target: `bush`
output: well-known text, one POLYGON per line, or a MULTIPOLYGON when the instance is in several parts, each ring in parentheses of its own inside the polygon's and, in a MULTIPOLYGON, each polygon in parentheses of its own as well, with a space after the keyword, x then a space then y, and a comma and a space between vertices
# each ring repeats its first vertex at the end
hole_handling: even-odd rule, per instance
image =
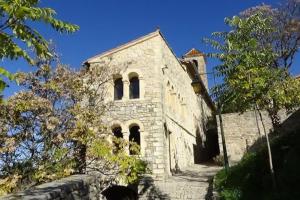
POLYGON ((276 179, 277 180, 278 190, 274 191, 272 188, 272 182, 269 169, 267 149, 264 147, 254 153, 246 154, 243 158, 237 165, 230 167, 227 173, 223 169, 216 175, 215 182, 215 186, 219 193, 221 199, 228 200, 242 199, 247 200, 258 199, 291 200, 300 199, 300 193, 299 189, 300 185, 300 172, 298 168, 300 164, 300 139, 299 130, 288 134, 286 134, 273 140, 271 145, 273 156, 273 161, 276 179))

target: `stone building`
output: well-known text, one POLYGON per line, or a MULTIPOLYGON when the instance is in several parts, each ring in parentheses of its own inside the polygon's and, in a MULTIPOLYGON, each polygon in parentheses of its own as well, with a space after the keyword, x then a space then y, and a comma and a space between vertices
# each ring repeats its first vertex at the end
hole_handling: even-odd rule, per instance
POLYGON ((177 58, 165 39, 159 30, 93 57, 86 60, 85 64, 96 65, 99 63, 109 63, 108 67, 118 67, 121 71, 114 75, 111 82, 108 86, 108 94, 106 100, 113 102, 113 106, 106 116, 107 121, 115 135, 138 143, 141 147, 140 154, 141 158, 148 162, 155 180, 162 180, 177 171, 204 159, 204 153, 201 155, 201 148, 203 151, 209 129, 208 121, 213 118, 214 107, 207 91, 207 84, 205 59, 203 54, 194 48, 188 52, 181 58, 177 58), (196 94, 191 84, 195 77, 200 79, 201 90, 200 94, 196 94))

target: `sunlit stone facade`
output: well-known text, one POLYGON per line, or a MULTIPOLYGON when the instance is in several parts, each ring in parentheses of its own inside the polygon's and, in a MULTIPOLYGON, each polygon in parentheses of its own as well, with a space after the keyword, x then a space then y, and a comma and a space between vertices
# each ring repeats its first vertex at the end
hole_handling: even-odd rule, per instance
POLYGON ((106 100, 113 102, 113 106, 106 114, 105 118, 108 124, 112 129, 116 128, 121 128, 123 138, 127 139, 132 138, 138 133, 140 138, 135 138, 140 143, 141 149, 140 156, 149 163, 154 179, 164 179, 174 171, 179 170, 194 163, 198 156, 200 147, 206 140, 207 122, 212 116, 213 110, 213 106, 207 94, 207 81, 205 73, 205 63, 204 56, 198 51, 193 49, 186 54, 182 59, 178 59, 168 45, 159 30, 154 32, 111 50, 95 56, 85 61, 91 65, 99 65, 99 63, 108 63, 106 67, 117 67, 121 71, 114 75, 111 83, 107 85, 108 93, 106 100), (203 74, 201 76, 202 90, 201 94, 195 94, 191 83, 194 78, 199 72, 203 74), (134 127, 138 127, 138 132, 134 127))

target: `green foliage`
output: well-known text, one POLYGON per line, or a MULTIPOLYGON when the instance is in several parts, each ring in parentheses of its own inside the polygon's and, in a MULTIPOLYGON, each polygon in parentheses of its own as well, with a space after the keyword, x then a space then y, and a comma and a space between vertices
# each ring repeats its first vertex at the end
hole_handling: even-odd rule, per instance
POLYGON ((116 142, 111 143, 107 141, 107 138, 100 139, 92 141, 89 150, 88 148, 87 157, 96 159, 92 162, 97 166, 92 169, 99 168, 95 170, 103 173, 103 166, 110 168, 110 173, 114 174, 124 182, 127 183, 134 183, 138 181, 142 174, 149 171, 146 162, 140 160, 138 155, 140 151, 140 147, 134 142, 129 142, 121 138, 113 137, 113 141, 118 141, 118 146, 116 142), (129 156, 127 150, 129 146, 132 147, 131 152, 135 152, 136 156, 129 156))
MULTIPOLYGON (((262 13, 258 12, 254 14, 243 18, 236 16, 232 18, 226 18, 225 23, 232 29, 228 32, 214 33, 213 35, 218 40, 206 39, 206 42, 220 52, 209 55, 220 60, 221 64, 215 67, 218 76, 223 77, 223 83, 215 86, 212 91, 219 102, 225 106, 224 111, 236 111, 243 112, 253 107, 254 105, 261 109, 266 109, 269 113, 271 117, 277 114, 280 108, 294 109, 300 102, 300 92, 299 81, 295 81, 291 76, 287 68, 274 66, 274 63, 277 58, 277 53, 274 51, 272 43, 266 43, 264 40, 266 35, 272 34, 277 31, 272 25, 272 19, 269 17, 265 17, 262 13)), ((272 122, 279 123, 272 118, 272 122)))
POLYGON ((49 100, 38 96, 29 91, 27 92, 21 92, 12 97, 5 103, 0 106, 0 139, 1 143, 0 150, 0 167, 1 171, 0 176, 0 180, 5 182, 0 187, 2 193, 13 191, 15 189, 24 189, 38 183, 70 175, 73 165, 74 159, 66 153, 66 149, 63 142, 59 142, 59 137, 57 133, 53 133, 51 127, 55 126, 53 112, 53 108, 49 100), (6 185, 12 185, 8 189, 6 185))
POLYGON ((122 139, 112 139, 118 142, 118 147, 108 139, 113 137, 111 131, 104 125, 103 118, 104 114, 111 104, 104 102, 106 91, 106 86, 111 80, 113 72, 110 67, 97 67, 75 71, 61 65, 51 69, 48 61, 42 63, 35 72, 17 74, 16 77, 25 90, 18 93, 11 97, 4 103, 0 105, 0 193, 5 193, 28 188, 37 184, 67 176, 74 173, 82 173, 87 169, 101 173, 107 179, 105 184, 111 184, 121 180, 128 183, 136 182, 141 175, 147 171, 146 163, 140 159, 138 154, 130 157, 126 151, 130 145, 139 150, 138 146, 122 139))
POLYGON ((278 191, 274 192, 272 189, 272 182, 268 167, 267 155, 267 151, 266 147, 263 147, 255 153, 246 154, 238 164, 230 168, 229 169, 227 175, 224 170, 220 171, 216 176, 215 185, 222 199, 226 200, 239 199, 249 200, 254 199, 280 199, 291 200, 300 198, 299 185, 300 187, 300 173, 298 167, 300 164, 300 150, 299 146, 300 142, 299 128, 297 131, 284 134, 273 141, 271 145, 273 154, 274 167, 276 172, 276 177, 278 185, 278 191))
POLYGON ((300 44, 300 1, 296 0, 287 0, 283 2, 276 7, 274 6, 264 4, 246 9, 246 10, 241 13, 241 17, 248 17, 254 14, 258 13, 262 13, 263 17, 272 19, 270 22, 272 27, 276 30, 270 34, 263 35, 261 38, 258 38, 262 46, 266 45, 267 46, 272 45, 273 50, 276 54, 276 59, 273 60, 273 66, 287 69, 291 67, 297 54, 300 44))
MULTIPOLYGON (((29 64, 34 65, 34 61, 32 57, 26 49, 22 47, 25 45, 28 49, 32 49, 36 56, 42 59, 47 59, 53 56, 49 49, 49 44, 35 28, 28 25, 28 22, 41 22, 50 25, 52 28, 61 33, 71 33, 76 31, 80 28, 76 25, 75 25, 56 19, 54 10, 50 8, 45 8, 39 7, 39 0, 0 0, 0 59, 4 59, 7 58, 13 60, 21 58, 24 58, 29 64)), ((14 78, 7 70, 0 66, 0 94, 6 85, 2 77, 14 78)))
MULTIPOLYGON (((14 78, 14 76, 2 67, 0 67, 0 94, 1 94, 1 93, 5 88, 7 86, 6 82, 2 79, 2 77, 6 77, 10 79, 8 80, 13 80, 14 78)), ((2 99, 1 95, 0 96, 0 103, 2 103, 2 99)))

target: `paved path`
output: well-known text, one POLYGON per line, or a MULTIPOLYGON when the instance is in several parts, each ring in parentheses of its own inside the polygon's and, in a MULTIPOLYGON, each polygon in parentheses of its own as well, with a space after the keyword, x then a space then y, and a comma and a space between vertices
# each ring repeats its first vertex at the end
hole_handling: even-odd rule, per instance
POLYGON ((177 174, 170 177, 165 181, 153 181, 151 186, 148 187, 148 191, 139 199, 155 199, 176 200, 183 200, 187 199, 192 200, 210 200, 211 194, 211 188, 209 187, 212 179, 216 172, 222 168, 214 166, 198 165, 194 165, 182 170, 182 172, 177 174))

